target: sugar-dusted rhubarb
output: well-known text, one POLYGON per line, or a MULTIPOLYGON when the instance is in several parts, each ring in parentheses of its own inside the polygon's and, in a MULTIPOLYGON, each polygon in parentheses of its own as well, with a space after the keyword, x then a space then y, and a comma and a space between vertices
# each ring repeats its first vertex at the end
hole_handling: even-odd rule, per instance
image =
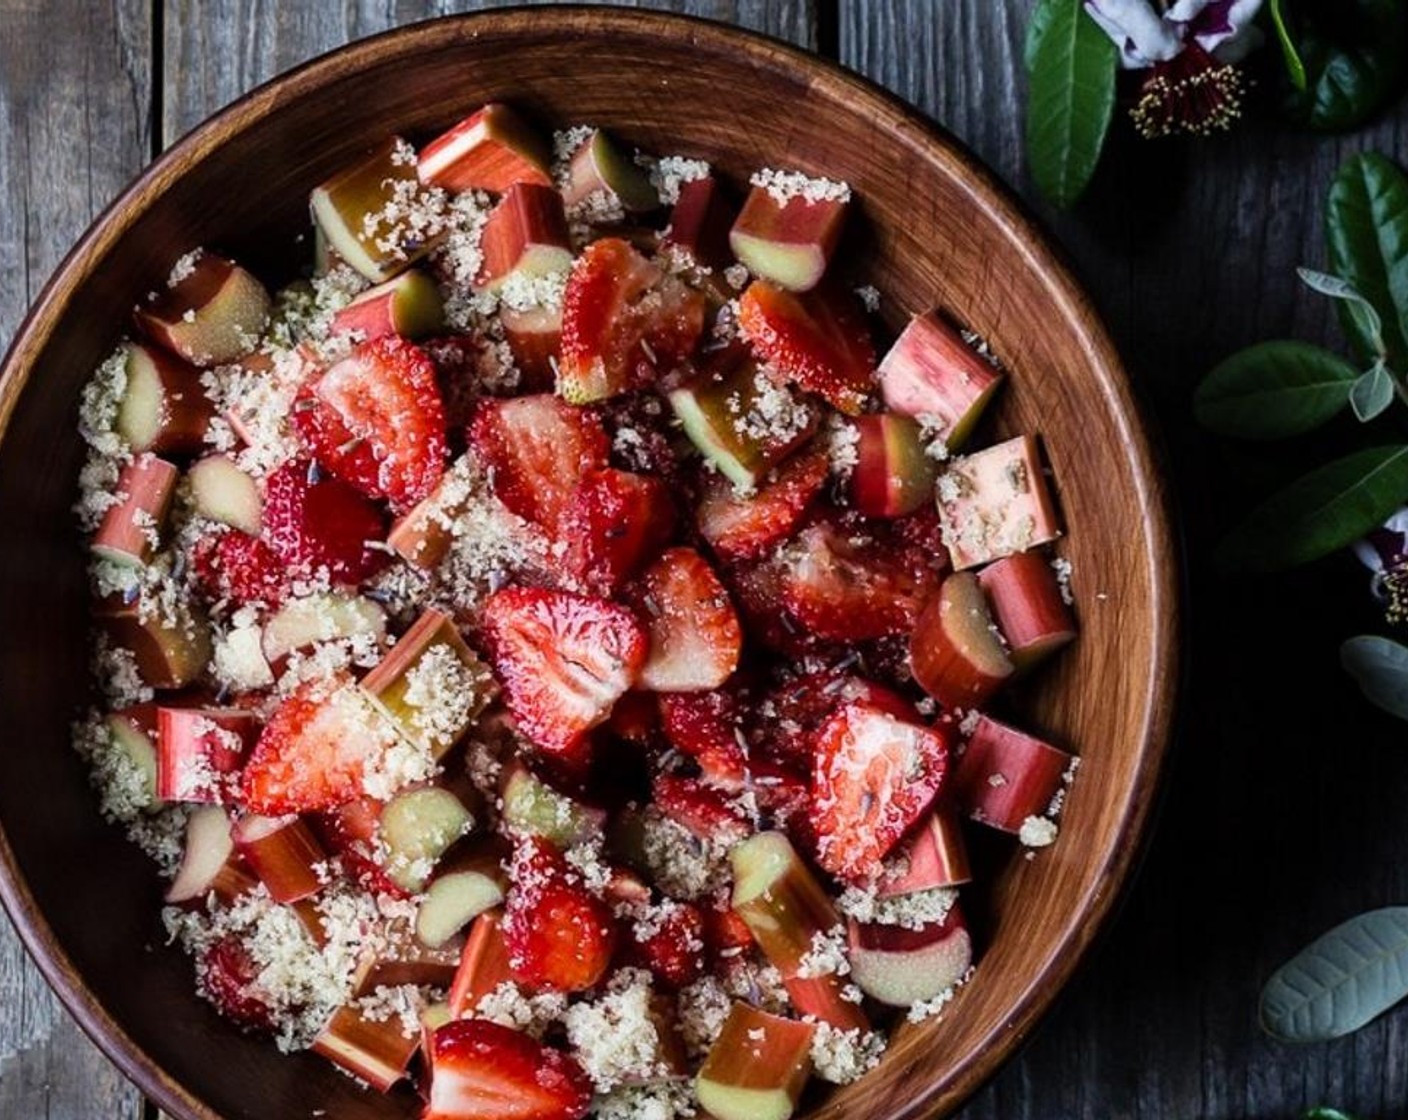
POLYGON ((571 157, 567 182, 563 189, 563 198, 569 210, 586 207, 588 214, 607 210, 616 202, 625 211, 635 213, 648 212, 659 208, 659 196, 645 171, 603 130, 596 128, 571 157))
POLYGON ((461 797, 449 788, 430 786, 399 793, 389 801, 380 815, 379 838, 385 849, 383 861, 387 875, 399 886, 414 893, 422 891, 428 883, 437 863, 453 844, 470 831, 474 824, 473 815, 461 797))
POLYGON ((771 281, 791 291, 809 291, 819 284, 839 242, 849 204, 847 198, 826 198, 811 200, 800 194, 782 201, 767 187, 753 186, 730 232, 729 238, 733 255, 755 275, 771 281))
POLYGON ((1047 817, 1075 764, 1072 754, 983 714, 978 721, 956 763, 952 786, 954 800, 972 819, 1010 833, 1020 833, 1029 818, 1047 817))
POLYGON ((240 769, 258 733, 258 723, 251 712, 234 708, 190 708, 162 707, 157 711, 158 796, 164 801, 186 801, 228 804, 237 799, 240 769))
POLYGON ((891 518, 909 515, 934 500, 938 463, 926 453, 925 441, 918 422, 902 414, 888 412, 858 417, 851 422, 856 432, 855 450, 856 460, 850 476, 851 493, 856 509, 869 516, 891 518))
POLYGON ((132 566, 145 564, 161 546, 161 532, 173 499, 179 471, 173 464, 150 453, 139 454, 123 468, 116 486, 117 503, 108 508, 91 543, 91 549, 97 557, 114 563, 132 566))
POLYGON ((549 167, 551 152, 546 138, 510 106, 500 103, 488 103, 425 146, 418 158, 418 171, 423 182, 457 193, 475 190, 503 193, 519 182, 551 187, 549 167))
POLYGON ((680 251, 706 270, 721 270, 729 266, 733 258, 730 242, 730 230, 736 218, 736 210, 725 196, 724 189, 717 179, 710 175, 680 183, 678 199, 671 212, 669 224, 662 236, 662 244, 680 251))
POLYGON ((511 280, 530 281, 556 274, 565 274, 572 265, 573 258, 561 196, 552 187, 520 182, 508 189, 485 223, 481 244, 483 263, 474 283, 478 289, 497 292, 511 280))
POLYGON ((310 826, 299 817, 272 818, 248 813, 239 819, 232 830, 235 845, 247 864, 265 885, 275 902, 293 903, 318 893, 333 874, 327 863, 327 855, 310 826))
POLYGON ((917 930, 888 925, 848 922, 848 954, 852 980, 868 996, 886 1005, 904 1007, 937 998, 963 980, 973 960, 972 943, 960 909, 955 904, 943 921, 928 924, 917 930))
POLYGON ((386 638, 386 612, 380 605, 366 597, 339 592, 328 592, 292 599, 268 618, 263 627, 261 641, 262 652, 270 665, 278 665, 294 652, 311 648, 318 643, 334 641, 357 641, 375 645, 383 645, 386 638))
POLYGON ((204 672, 212 657, 212 643, 208 620, 196 605, 190 602, 178 603, 171 612, 145 608, 140 600, 130 603, 107 600, 100 603, 95 613, 98 624, 113 644, 133 653, 141 680, 156 689, 178 689, 193 683, 204 672))
POLYGON ((1076 624, 1056 573, 1048 557, 1033 551, 1013 554, 981 569, 977 577, 987 597, 994 620, 1006 643, 1012 662, 1019 671, 1026 670, 1056 650, 1073 641, 1076 635, 1076 624))
POLYGON ((737 667, 742 652, 743 632, 727 592, 708 562, 694 549, 678 548, 667 550, 641 577, 640 603, 650 636, 650 652, 640 672, 638 686, 651 691, 705 691, 721 686, 737 667))
POLYGON ((152 704, 142 704, 109 714, 104 721, 112 748, 126 759, 132 771, 139 776, 140 786, 139 806, 144 809, 160 805, 157 795, 156 706, 152 704))
POLYGON ((126 350, 126 382, 115 419, 115 429, 135 453, 150 452, 161 455, 187 455, 202 449, 210 421, 214 414, 214 405, 201 382, 200 373, 194 366, 159 348, 141 343, 130 343, 126 350))
POLYGON ((421 1042, 420 1032, 405 1034, 399 1015, 371 1016, 356 1003, 338 1008, 311 1045, 312 1049, 348 1073, 384 1094, 407 1075, 407 1069, 421 1042))
POLYGON ((733 873, 732 908, 744 921, 766 957, 786 978, 796 976, 818 936, 825 937, 841 927, 841 919, 828 893, 783 833, 764 830, 733 846, 729 857, 733 873))
POLYGON ((212 894, 226 904, 256 884, 235 848, 230 817, 226 809, 219 805, 200 805, 193 810, 187 820, 182 857, 176 873, 164 896, 166 903, 177 904, 203 900, 212 894))
POLYGON ((424 273, 415 269, 408 270, 361 293, 334 314, 330 328, 333 333, 353 334, 360 340, 370 340, 391 334, 419 340, 443 328, 444 314, 442 297, 433 281, 424 273))
POLYGON ((938 506, 943 529, 943 539, 956 570, 964 570, 1048 543, 1061 533, 1035 438, 1023 435, 952 461, 937 483, 938 506))
POLYGON ((451 1012, 458 1019, 473 1013, 482 999, 503 984, 512 981, 513 975, 501 927, 502 915, 501 909, 491 909, 475 918, 465 942, 454 979, 449 989, 448 1001, 451 1012))
POLYGON ((148 337, 195 366, 208 367, 236 360, 255 349, 267 325, 271 304, 267 290, 255 277, 234 262, 205 251, 195 258, 183 275, 136 309, 136 321, 148 337))
POLYGON ((606 811, 561 792, 535 773, 521 760, 515 759, 504 767, 500 781, 501 823, 511 833, 540 836, 563 849, 602 836, 607 817, 606 811))
POLYGON ((463 950, 463 940, 452 935, 439 946, 428 946, 415 935, 410 924, 398 916, 386 924, 380 935, 363 955, 352 978, 352 995, 362 997, 374 994, 378 988, 396 988, 410 985, 420 988, 447 989, 453 981, 463 950))
POLYGON ((811 1046, 816 1025, 783 1018, 738 1001, 732 1007, 694 1082, 700 1104, 716 1120, 788 1120, 812 1072, 811 1046))
POLYGON ((941 888, 952 887, 971 881, 972 873, 961 825, 954 811, 945 803, 936 808, 914 834, 887 861, 876 892, 881 899, 941 888))
POLYGON ((420 902, 415 923, 416 938, 425 946, 440 949, 479 915, 503 902, 508 883, 502 866, 509 850, 499 837, 490 835, 468 838, 450 849, 437 866, 420 902))
POLYGON ((404 141, 392 137, 361 162, 348 167, 312 191, 310 202, 314 218, 332 250, 367 279, 378 283, 389 279, 434 248, 444 234, 445 220, 436 199, 423 188, 417 175, 414 153, 404 141))
POLYGON ((262 499, 257 482, 227 455, 213 454, 198 461, 186 472, 196 513, 209 519, 233 527, 253 536, 258 536, 262 523, 262 499))
POLYGON ((955 572, 945 579, 938 595, 930 601, 918 618, 910 640, 910 665, 915 681, 937 701, 949 708, 971 709, 983 705, 1016 671, 989 611, 988 603, 976 576, 968 572, 955 572))
POLYGON ((500 317, 504 330, 504 335, 522 379, 522 386, 529 391, 551 391, 554 386, 562 341, 562 311, 560 307, 546 307, 538 306, 522 309, 500 306, 500 317))
POLYGON ((877 372, 886 405, 894 411, 923 419, 952 451, 962 446, 1004 377, 935 309, 914 317, 881 361, 877 372))
POLYGON ((386 545, 409 564, 423 571, 433 572, 449 553, 455 538, 455 524, 467 507, 470 496, 462 478, 452 469, 445 474, 430 494, 393 523, 386 540, 386 545))

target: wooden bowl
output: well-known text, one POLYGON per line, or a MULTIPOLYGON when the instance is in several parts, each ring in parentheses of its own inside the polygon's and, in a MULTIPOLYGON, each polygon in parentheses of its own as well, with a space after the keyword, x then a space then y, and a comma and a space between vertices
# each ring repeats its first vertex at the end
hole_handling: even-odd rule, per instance
POLYGON ((160 934, 160 887, 144 857, 101 822, 80 761, 69 747, 69 723, 85 699, 86 599, 82 548, 70 514, 81 456, 75 416, 81 385, 127 327, 130 309, 189 247, 204 244, 235 256, 267 277, 292 275, 293 234, 306 229, 308 190, 393 131, 422 141, 488 99, 512 100, 547 122, 595 121, 647 150, 703 156, 739 182, 759 166, 789 166, 851 182, 860 201, 850 249, 857 271, 879 288, 890 327, 938 302, 985 337, 1013 372, 996 420, 997 434, 1036 430, 1044 439, 1064 512, 1083 637, 1015 699, 1020 720, 1084 756, 1057 845, 1026 861, 1015 850, 974 894, 983 951, 977 975, 939 1020, 901 1030, 880 1068, 846 1089, 809 1098, 815 1117, 911 1118, 948 1113, 990 1076, 1031 1030, 1102 927, 1135 862, 1167 743, 1176 677, 1178 563, 1163 482, 1116 353, 1084 294, 1021 208, 960 146, 906 106, 841 69, 764 38, 684 18, 612 10, 503 11, 418 25, 349 46, 262 87, 207 123, 162 157, 98 220, 45 289, 11 349, 0 388, 0 634, 0 719, 8 744, 0 756, 0 895, 47 978, 104 1051, 168 1112, 187 1118, 305 1116, 320 1108, 342 1120, 417 1116, 410 1091, 385 1099, 361 1091, 317 1056, 280 1057, 271 1045, 240 1036, 193 995, 190 963, 160 934))

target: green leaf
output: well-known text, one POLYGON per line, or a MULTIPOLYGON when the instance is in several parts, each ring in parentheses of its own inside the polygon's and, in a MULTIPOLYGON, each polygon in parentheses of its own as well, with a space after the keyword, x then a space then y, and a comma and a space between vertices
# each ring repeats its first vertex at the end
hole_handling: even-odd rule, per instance
POLYGON ((1350 403, 1356 417, 1362 422, 1368 422, 1383 413, 1394 400, 1394 382, 1383 363, 1379 362, 1357 378, 1350 391, 1350 403))
POLYGON ((1297 48, 1308 78, 1304 89, 1291 88, 1285 100, 1285 109, 1293 119, 1312 129, 1330 131, 1351 129, 1365 122, 1386 104, 1400 84, 1408 58, 1408 6, 1401 0, 1296 0, 1295 13, 1300 33, 1297 48))
POLYGON ((1069 207, 1087 186, 1098 161, 1114 108, 1117 55, 1115 44, 1084 10, 1080 0, 1045 0, 1033 19, 1030 55, 1030 74, 1026 129, 1026 148, 1032 175, 1039 189, 1058 207, 1069 207))
POLYGON ((1304 64, 1286 25, 1282 11, 1281 0, 1271 0, 1270 5, 1271 17, 1283 57, 1288 76, 1294 89, 1302 92, 1306 91, 1308 83, 1304 64))
POLYGON ((1341 665, 1357 683, 1366 699, 1380 709, 1401 719, 1408 720, 1408 648, 1387 638, 1365 635, 1349 639, 1342 644, 1340 652, 1341 665))
POLYGON ((1393 907, 1360 914, 1323 935, 1275 972, 1261 993, 1260 1018, 1264 1030, 1281 1040, 1296 1042, 1313 1042, 1339 1037, 1358 1029, 1408 995, 1408 907, 1393 907))
MULTIPOLYGON (((1386 157, 1376 153, 1365 153, 1350 157, 1337 174, 1330 191, 1327 212, 1327 238, 1332 269, 1377 309, 1383 321, 1383 339, 1391 366, 1398 369, 1408 368, 1408 271, 1408 176, 1386 157)), ((1375 358, 1374 342, 1354 316, 1346 313, 1343 324, 1368 359, 1375 358)))
POLYGON ((1384 355, 1383 327, 1380 315, 1371 303, 1349 283, 1340 277, 1299 266, 1296 273, 1306 285, 1319 293, 1345 302, 1347 311, 1354 319, 1359 337, 1363 337, 1372 348, 1375 355, 1380 357, 1384 355))
POLYGON ((1220 543, 1218 558, 1227 567, 1250 571, 1275 571, 1307 563, 1348 545, 1382 522, 1408 498, 1408 446, 1398 445, 1363 450, 1317 469, 1269 498, 1220 543))
POLYGON ((1199 386, 1194 397, 1195 415, 1202 425, 1221 434, 1254 439, 1280 438, 1305 432, 1325 423, 1345 407, 1359 372, 1338 356, 1319 347, 1295 341, 1269 341, 1235 352, 1212 370, 1199 386))
POLYGON ((1053 17, 1063 4, 1065 0, 1039 0, 1029 21, 1024 44, 1024 65, 1027 72, 1031 72, 1039 45, 1053 17))
POLYGON ((1334 1108, 1324 1107, 1318 1107, 1304 1112, 1302 1120, 1358 1120, 1353 1115, 1334 1108))

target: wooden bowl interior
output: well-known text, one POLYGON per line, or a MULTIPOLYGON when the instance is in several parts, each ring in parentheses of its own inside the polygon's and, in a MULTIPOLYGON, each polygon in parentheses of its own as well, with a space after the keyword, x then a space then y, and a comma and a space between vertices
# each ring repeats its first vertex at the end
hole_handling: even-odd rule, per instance
POLYGON ((1173 655, 1171 551, 1160 491, 1115 358, 1076 290, 1036 235, 964 154, 879 93, 779 46, 702 24, 618 12, 492 15, 412 28, 307 67, 238 105, 170 154, 105 218, 51 288, 13 354, 0 411, 0 524, 0 633, 0 719, 10 732, 0 760, 0 818, 12 857, 8 901, 51 977, 112 1055, 173 1111, 201 1117, 305 1116, 320 1108, 343 1120, 418 1114, 408 1090, 387 1101, 361 1091, 316 1056, 279 1057, 268 1044, 240 1037, 193 996, 189 962, 162 942, 159 885, 143 857, 99 821, 67 728, 85 696, 85 599, 81 549, 70 515, 81 451, 75 425, 79 388, 120 334, 135 297, 155 286, 178 254, 199 243, 230 253, 271 278, 290 278, 305 253, 307 191, 392 131, 422 140, 488 99, 512 99, 547 124, 596 121, 646 150, 705 157, 740 184, 759 166, 787 166, 850 181, 860 201, 847 267, 880 289, 889 327, 937 302, 986 338, 1014 374, 989 435, 1036 430, 1043 438, 1070 533, 1060 551, 1073 562, 1083 634, 1079 644, 1007 700, 1016 718, 1084 756, 1057 846, 1026 862, 1013 844, 982 845, 996 876, 971 892, 983 950, 978 975, 940 1020, 902 1030, 881 1068, 856 1085, 815 1101, 816 1117, 916 1115, 953 1107, 999 1065, 1066 978, 1128 868, 1166 737, 1173 655))

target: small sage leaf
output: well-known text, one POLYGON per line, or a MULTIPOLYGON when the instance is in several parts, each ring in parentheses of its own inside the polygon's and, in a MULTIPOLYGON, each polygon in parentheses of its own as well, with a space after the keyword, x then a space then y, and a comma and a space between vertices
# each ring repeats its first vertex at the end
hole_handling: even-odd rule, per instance
POLYGON ((1304 64, 1287 27, 1282 10, 1281 0, 1271 0, 1270 5, 1271 17, 1290 82, 1295 90, 1303 93, 1307 88, 1307 76, 1304 64))
POLYGON ((1328 197, 1326 218, 1329 255, 1334 274, 1343 278, 1377 310, 1382 319, 1382 347, 1362 328, 1360 320, 1346 309, 1344 327, 1370 361, 1386 350, 1389 363, 1395 369, 1408 368, 1408 246, 1408 177, 1386 157, 1372 152, 1352 156, 1337 173, 1328 197))
POLYGON ((1312 1042, 1336 1038, 1359 1029, 1408 995, 1408 907, 1392 907, 1362 914, 1327 932, 1275 972, 1262 990, 1259 1014, 1263 1028, 1274 1037, 1290 1042, 1312 1042))
POLYGON ((1345 301, 1347 311, 1354 319, 1361 337, 1369 343, 1377 356, 1383 357, 1384 349, 1381 318, 1374 306, 1347 281, 1340 277, 1300 266, 1297 270, 1298 277, 1311 289, 1329 297, 1345 301))
POLYGON ((1380 362, 1356 379, 1350 391, 1350 404, 1357 418, 1363 423, 1375 418, 1388 408, 1394 398, 1394 383, 1384 364, 1380 362))
POLYGON ((1221 434, 1250 439, 1272 439, 1296 435, 1322 425, 1343 409, 1359 374, 1353 366, 1328 350, 1296 341, 1269 341, 1236 352, 1217 365, 1199 385, 1194 398, 1195 415, 1202 425, 1221 434))
POLYGON ((1342 667, 1355 680, 1366 699, 1380 709, 1401 719, 1408 720, 1408 647, 1383 637, 1364 635, 1348 639, 1341 645, 1340 658, 1342 667))

